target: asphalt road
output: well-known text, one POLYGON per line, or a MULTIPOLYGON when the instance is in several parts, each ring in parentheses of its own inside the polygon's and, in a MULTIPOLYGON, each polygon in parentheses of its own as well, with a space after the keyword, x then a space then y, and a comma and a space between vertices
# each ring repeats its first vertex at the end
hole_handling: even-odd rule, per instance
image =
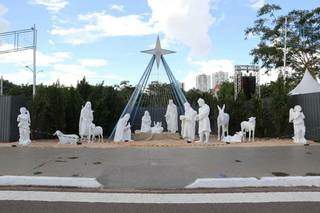
POLYGON ((89 148, 76 148, 72 149, 68 148, 63 149, 59 148, 30 148, 26 147, 8 148, 0 148, 0 175, 9 175, 46 176, 81 177, 94 177, 106 187, 115 189, 124 188, 181 188, 193 182, 198 178, 237 177, 254 177, 288 175, 293 176, 320 175, 320 146, 293 146, 289 147, 281 147, 241 148, 237 147, 215 148, 128 148, 95 149, 89 148))
POLYGON ((303 212, 310 213, 319 213, 320 209, 320 203, 309 202, 287 203, 261 203, 239 204, 118 204, 88 203, 77 203, 55 202, 37 202, 15 201, 0 201, 0 213, 34 213, 38 212, 49 213, 68 213, 72 212, 83 213, 181 213, 193 213, 197 212, 206 213, 217 213, 221 212, 226 213, 268 213, 272 212, 275 213, 279 212, 284 213, 299 213, 303 212))

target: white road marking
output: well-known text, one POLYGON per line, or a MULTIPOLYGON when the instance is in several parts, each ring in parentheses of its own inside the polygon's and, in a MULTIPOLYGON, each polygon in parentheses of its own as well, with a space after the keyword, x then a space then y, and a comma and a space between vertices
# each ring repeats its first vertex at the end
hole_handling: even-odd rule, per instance
POLYGON ((258 179, 254 177, 244 178, 202 178, 196 179, 196 181, 191 184, 187 185, 186 188, 223 188, 246 187, 292 187, 303 186, 316 187, 320 187, 320 176, 290 176, 286 177, 263 177, 258 179))
POLYGON ((68 187, 89 188, 98 188, 102 186, 96 179, 97 178, 74 177, 49 177, 41 176, 37 177, 33 176, 0 176, 0 186, 17 186, 21 185, 34 186, 45 186, 64 187, 68 187))
POLYGON ((206 203, 211 203, 215 204, 220 203, 258 203, 281 202, 320 202, 320 192, 268 192, 246 193, 213 193, 191 194, 143 194, 135 193, 137 194, 127 193, 94 193, 72 192, 54 192, 32 191, 0 191, 0 201, 35 201, 58 202, 73 202, 96 203, 129 203, 152 204, 183 204, 206 203))

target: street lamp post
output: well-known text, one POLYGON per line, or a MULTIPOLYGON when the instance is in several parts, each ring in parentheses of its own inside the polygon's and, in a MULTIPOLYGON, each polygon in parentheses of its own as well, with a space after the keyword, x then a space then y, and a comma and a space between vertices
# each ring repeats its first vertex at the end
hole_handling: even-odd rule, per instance
POLYGON ((3 76, 1 76, 0 83, 0 96, 3 96, 3 76))
POLYGON ((27 65, 27 66, 24 67, 26 68, 32 72, 33 74, 33 97, 35 97, 36 93, 36 83, 37 73, 43 72, 43 70, 37 71, 36 70, 31 68, 31 67, 27 65))
POLYGON ((285 78, 286 74, 286 64, 287 56, 286 58, 287 54, 287 17, 285 17, 284 36, 284 46, 283 55, 284 53, 283 58, 283 75, 285 78))

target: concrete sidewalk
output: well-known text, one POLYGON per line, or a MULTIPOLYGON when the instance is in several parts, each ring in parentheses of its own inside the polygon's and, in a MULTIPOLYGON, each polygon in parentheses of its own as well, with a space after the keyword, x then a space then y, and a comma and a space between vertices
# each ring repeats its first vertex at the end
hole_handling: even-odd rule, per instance
POLYGON ((87 148, 75 149, 67 148, 34 148, 24 147, 0 148, 0 175, 35 176, 87 177, 97 178, 97 180, 107 188, 127 188, 131 189, 146 188, 183 188, 200 178, 235 177, 252 177, 275 176, 309 176, 320 175, 320 146, 314 146, 265 147, 248 147, 244 148, 236 147, 221 148, 217 149, 211 148, 147 148, 137 147, 101 149, 87 148))

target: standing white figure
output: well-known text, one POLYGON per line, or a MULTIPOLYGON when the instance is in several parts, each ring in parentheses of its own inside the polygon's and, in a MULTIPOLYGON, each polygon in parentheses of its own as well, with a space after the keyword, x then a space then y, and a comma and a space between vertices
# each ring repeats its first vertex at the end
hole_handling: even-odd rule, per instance
POLYGON ((300 105, 297 105, 293 107, 295 108, 291 108, 289 112, 289 122, 291 122, 293 123, 294 131, 294 135, 293 139, 295 143, 297 143, 306 144, 305 133, 306 129, 304 121, 305 117, 305 116, 300 105))
POLYGON ((178 129, 178 116, 177 107, 174 103, 172 99, 170 99, 167 108, 165 116, 167 125, 167 130, 172 133, 176 133, 178 129))
POLYGON ((200 139, 200 142, 208 143, 209 139, 209 136, 211 131, 209 115, 210 113, 210 108, 205 102, 203 99, 199 98, 198 101, 199 107, 200 105, 198 116, 197 114, 197 119, 199 122, 199 127, 198 131, 200 139), (205 136, 205 140, 204 138, 205 136))
POLYGON ((255 133, 256 119, 256 117, 251 117, 247 120, 249 121, 245 121, 241 122, 240 127, 241 125, 241 131, 243 134, 244 138, 246 138, 246 134, 248 131, 249 135, 249 141, 251 141, 251 136, 254 142, 255 133))
POLYGON ((93 112, 91 106, 91 102, 88 101, 82 109, 80 114, 79 125, 79 134, 81 138, 82 139, 89 136, 89 132, 90 124, 92 124, 94 119, 93 114, 93 112))
POLYGON ((194 141, 195 137, 195 125, 197 113, 190 105, 188 102, 184 103, 185 113, 185 114, 180 116, 181 124, 181 134, 183 138, 189 142, 190 142, 194 141))
POLYGON ((143 116, 142 118, 141 125, 141 129, 140 131, 144 133, 149 133, 151 130, 151 124, 152 122, 151 117, 148 111, 145 111, 143 116))
POLYGON ((225 103, 221 109, 218 105, 217 107, 219 111, 219 114, 217 118, 218 134, 218 140, 222 140, 225 136, 225 134, 226 132, 228 136, 228 129, 229 121, 230 117, 228 113, 224 113, 225 105, 225 103), (221 138, 220 136, 220 132, 222 129, 221 138))
POLYGON ((30 125, 31 121, 30 118, 30 114, 28 110, 24 107, 21 107, 20 109, 20 113, 17 118, 18 125, 19 131, 19 145, 27 145, 31 144, 30 135, 30 125))
POLYGON ((131 126, 128 122, 130 118, 130 114, 128 113, 121 118, 119 120, 116 127, 116 133, 115 131, 114 141, 116 142, 120 142, 131 141, 131 126))

